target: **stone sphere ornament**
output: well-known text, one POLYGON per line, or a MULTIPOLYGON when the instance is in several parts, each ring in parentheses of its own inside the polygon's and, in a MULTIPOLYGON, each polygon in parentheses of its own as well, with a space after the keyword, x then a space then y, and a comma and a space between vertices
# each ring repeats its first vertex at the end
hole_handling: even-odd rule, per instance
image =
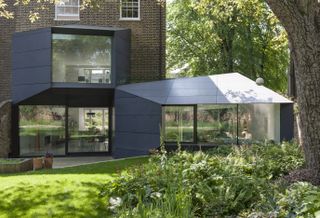
POLYGON ((260 86, 264 84, 264 79, 260 77, 256 79, 256 84, 260 86))

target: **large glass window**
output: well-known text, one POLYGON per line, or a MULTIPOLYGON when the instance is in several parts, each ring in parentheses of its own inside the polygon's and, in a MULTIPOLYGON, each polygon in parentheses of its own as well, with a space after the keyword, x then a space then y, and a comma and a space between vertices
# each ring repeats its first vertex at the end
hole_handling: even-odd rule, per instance
POLYGON ((248 143, 267 140, 273 140, 277 142, 280 141, 280 104, 248 104, 246 105, 239 105, 239 139, 241 142, 248 143))
POLYGON ((108 152, 109 148, 109 112, 108 108, 69 108, 68 115, 69 113, 68 122, 69 137, 68 146, 68 152, 108 152))
POLYGON ((20 106, 19 109, 20 112, 19 117, 19 125, 20 155, 25 156, 32 156, 43 155, 48 152, 57 155, 65 155, 65 107, 59 106, 20 106))
POLYGON ((55 6, 55 19, 58 20, 79 20, 80 18, 80 0, 58 0, 55 6))
POLYGON ((139 20, 140 18, 140 0, 121 0, 120 18, 120 19, 125 20, 139 20))
POLYGON ((194 140, 194 107, 192 106, 167 106, 163 108, 164 118, 163 125, 164 123, 165 140, 168 141, 173 142, 177 141, 184 142, 193 142, 194 140))
POLYGON ((53 60, 52 73, 52 81, 55 82, 84 83, 92 83, 111 84, 111 37, 107 36, 81 35, 61 34, 52 34, 52 56, 53 60))
POLYGON ((196 142, 202 144, 221 144, 252 143, 268 140, 272 140, 276 142, 280 142, 280 104, 234 104, 224 105, 198 105, 196 108, 197 113, 194 117, 194 106, 167 106, 163 107, 163 125, 166 142, 174 142, 178 141, 183 142, 196 142), (197 136, 196 140, 194 139, 195 131, 197 136))
POLYGON ((197 118, 197 134, 199 143, 223 144, 232 143, 236 143, 237 133, 237 105, 198 105, 197 118))

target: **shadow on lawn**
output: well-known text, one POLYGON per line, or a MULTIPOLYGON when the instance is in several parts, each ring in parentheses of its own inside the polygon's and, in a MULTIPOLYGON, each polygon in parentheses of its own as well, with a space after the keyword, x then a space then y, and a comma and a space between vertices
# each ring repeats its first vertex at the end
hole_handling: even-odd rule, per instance
POLYGON ((65 180, 63 181, 53 181, 48 184, 34 185, 22 182, 15 186, 0 192, 0 215, 6 215, 5 217, 11 218, 24 217, 106 217, 105 201, 97 196, 101 187, 101 184, 92 182, 80 182, 72 188, 70 185, 70 181, 65 180))
POLYGON ((24 173, 14 174, 0 174, 0 178, 3 177, 22 175, 42 175, 51 174, 49 175, 58 174, 105 174, 114 175, 127 168, 132 166, 139 165, 146 163, 147 163, 148 159, 148 157, 140 157, 138 158, 134 158, 122 160, 119 160, 103 162, 90 164, 79 166, 71 167, 56 169, 46 170, 32 171, 24 173))
POLYGON ((0 175, 0 183, 2 178, 3 185, 12 181, 15 182, 7 188, 0 186, 0 217, 12 218, 23 217, 81 217, 107 217, 107 211, 105 207, 106 199, 100 198, 99 193, 104 184, 104 175, 111 176, 129 167, 142 165, 148 161, 148 157, 142 157, 123 160, 119 160, 60 169, 46 170, 16 174, 0 175), (89 174, 101 174, 103 177, 99 175, 95 176, 89 176, 89 174), (39 177, 36 175, 44 175, 39 177))

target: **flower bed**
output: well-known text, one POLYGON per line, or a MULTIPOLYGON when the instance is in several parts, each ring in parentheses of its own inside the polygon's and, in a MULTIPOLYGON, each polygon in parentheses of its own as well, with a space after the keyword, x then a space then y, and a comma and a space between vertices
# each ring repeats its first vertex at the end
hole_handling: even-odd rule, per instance
POLYGON ((33 164, 32 159, 0 159, 0 173, 15 173, 28 171, 33 170, 33 164))

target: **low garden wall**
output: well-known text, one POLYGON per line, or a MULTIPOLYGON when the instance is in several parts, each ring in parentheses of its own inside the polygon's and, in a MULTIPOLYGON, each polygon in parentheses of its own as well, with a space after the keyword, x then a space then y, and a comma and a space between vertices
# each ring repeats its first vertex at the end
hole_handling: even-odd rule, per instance
POLYGON ((8 155, 10 151, 10 147, 11 123, 11 101, 5 101, 0 103, 0 157, 8 157, 8 155))
POLYGON ((33 163, 32 159, 22 159, 24 160, 14 161, 12 160, 7 163, 0 163, 0 173, 15 173, 29 171, 33 170, 33 163))

